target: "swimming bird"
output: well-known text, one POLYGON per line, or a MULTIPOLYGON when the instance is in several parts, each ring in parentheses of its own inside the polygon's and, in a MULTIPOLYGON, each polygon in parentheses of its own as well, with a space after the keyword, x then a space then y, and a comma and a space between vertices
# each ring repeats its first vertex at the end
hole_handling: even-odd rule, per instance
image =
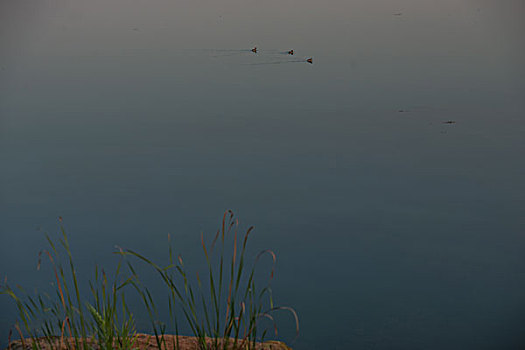
POLYGON ((313 58, 310 58, 306 59, 307 62, 311 64, 313 63, 313 58))
POLYGON ((293 50, 289 50, 288 53, 290 55, 294 55, 294 50, 292 49, 293 50))
POLYGON ((257 53, 257 48, 255 47, 252 49, 251 50, 252 52, 257 53))

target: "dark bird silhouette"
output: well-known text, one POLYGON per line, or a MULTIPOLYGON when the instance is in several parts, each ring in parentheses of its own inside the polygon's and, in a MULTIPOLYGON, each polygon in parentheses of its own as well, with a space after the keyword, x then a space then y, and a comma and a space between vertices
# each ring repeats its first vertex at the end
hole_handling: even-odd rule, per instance
POLYGON ((293 50, 289 50, 288 53, 290 55, 294 55, 294 50, 292 49, 293 50))
POLYGON ((252 52, 257 53, 257 48, 255 47, 252 49, 251 50, 252 52))
POLYGON ((313 58, 310 58, 306 59, 307 62, 311 64, 313 64, 313 58))

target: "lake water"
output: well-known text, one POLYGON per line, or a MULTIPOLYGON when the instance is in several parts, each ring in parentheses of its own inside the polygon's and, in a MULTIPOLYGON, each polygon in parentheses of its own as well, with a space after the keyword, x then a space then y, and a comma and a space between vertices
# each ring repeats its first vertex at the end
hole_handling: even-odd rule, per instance
MULTIPOLYGON (((200 232, 214 234, 226 209, 234 210, 243 227, 256 226, 250 247, 255 251, 270 248, 279 256, 273 290, 277 303, 295 307, 301 319, 301 334, 292 346, 297 349, 522 349, 525 344, 525 63, 525 5, 523 1, 406 0, 402 1, 192 0, 125 1, 7 0, 0 7, 0 274, 30 289, 44 285, 53 276, 36 271, 38 250, 46 246, 43 232, 57 232, 57 216, 63 216, 80 272, 90 275, 93 264, 112 265, 115 244, 156 257, 165 256, 166 236, 170 232, 178 250, 190 259, 200 256, 200 232)), ((9 329, 17 315, 8 297, 0 298, 0 345, 5 346, 9 329)), ((293 322, 283 317, 283 340, 293 339, 293 322)))

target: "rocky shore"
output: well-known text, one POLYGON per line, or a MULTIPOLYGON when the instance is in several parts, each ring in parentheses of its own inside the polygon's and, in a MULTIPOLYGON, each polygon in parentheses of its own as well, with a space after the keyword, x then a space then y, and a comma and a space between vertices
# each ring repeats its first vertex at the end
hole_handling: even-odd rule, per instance
MULTIPOLYGON (((74 340, 71 338, 62 340, 58 337, 50 341, 44 338, 40 338, 37 340, 40 350, 69 350, 74 349, 74 340)), ((137 334, 134 348, 142 350, 154 350, 159 349, 155 336, 146 334, 137 334)), ((197 337, 188 336, 178 336, 178 350, 200 350, 197 337)), ((282 342, 276 341, 266 341, 265 343, 256 343, 256 350, 290 350, 292 349, 282 342)), ((6 350, 33 350, 33 343, 31 339, 25 339, 23 340, 16 340, 11 342, 6 350)), ((173 335, 164 335, 164 341, 162 345, 162 349, 171 350, 177 349, 177 337, 173 335)), ((234 340, 230 339, 228 349, 233 350, 249 349, 245 343, 243 347, 240 340, 237 341, 237 347, 233 347, 234 340)), ((213 350, 213 340, 210 338, 207 339, 208 348, 213 350)), ((91 339, 87 341, 95 350, 99 348, 91 339)))

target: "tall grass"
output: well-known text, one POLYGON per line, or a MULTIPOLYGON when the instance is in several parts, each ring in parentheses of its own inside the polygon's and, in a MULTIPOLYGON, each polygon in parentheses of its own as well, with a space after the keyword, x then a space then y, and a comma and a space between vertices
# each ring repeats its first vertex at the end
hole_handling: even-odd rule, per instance
POLYGON ((6 282, 0 289, 0 293, 10 296, 14 301, 17 307, 19 319, 14 326, 23 343, 30 341, 32 349, 41 349, 41 342, 37 340, 43 338, 48 347, 52 349, 62 347, 78 349, 90 349, 94 347, 101 349, 133 349, 135 341, 135 332, 133 316, 126 303, 124 295, 124 288, 131 283, 129 279, 119 284, 121 263, 117 267, 112 281, 110 282, 105 272, 95 266, 95 280, 89 283, 92 294, 90 300, 82 300, 78 279, 68 239, 60 217, 60 236, 57 243, 46 234, 49 249, 39 252, 38 269, 40 269, 43 257, 51 262, 54 278, 54 294, 42 293, 32 296, 27 293, 20 287, 13 288, 6 282))
MULTIPOLYGON (((276 257, 273 251, 267 250, 259 252, 251 266, 247 266, 246 255, 247 242, 254 227, 249 227, 242 238, 238 233, 239 223, 234 218, 233 211, 228 211, 224 214, 221 227, 210 244, 206 245, 203 234, 201 237, 201 243, 207 267, 206 275, 202 280, 197 272, 194 277, 187 271, 182 256, 174 256, 170 240, 168 250, 168 263, 164 267, 132 250, 121 250, 119 254, 135 258, 145 263, 156 271, 167 288, 170 322, 174 327, 173 331, 178 335, 178 310, 197 338, 201 349, 255 349, 256 342, 263 342, 268 334, 268 328, 260 327, 262 319, 269 319, 276 336, 277 330, 273 314, 278 311, 289 311, 295 320, 296 334, 299 330, 299 321, 296 313, 292 308, 274 305, 271 286, 275 268, 276 257), (254 277, 258 262, 263 255, 269 255, 273 262, 268 281, 259 288, 254 277)), ((144 287, 132 264, 128 261, 129 270, 134 277, 133 284, 141 296, 152 320, 152 324, 159 346, 163 343, 163 337, 166 331, 166 326, 155 323, 156 307, 148 289, 144 287)))
POLYGON ((41 293, 34 296, 28 295, 21 287, 12 288, 6 283, 0 289, 0 293, 10 296, 17 306, 18 320, 13 327, 24 343, 30 341, 32 349, 41 349, 41 338, 52 349, 62 346, 71 349, 134 349, 138 345, 134 316, 126 301, 125 292, 129 290, 137 293, 146 309, 158 348, 167 349, 166 334, 174 334, 176 339, 172 346, 173 350, 179 350, 179 327, 190 329, 202 350, 237 349, 255 349, 257 342, 262 342, 271 334, 277 337, 277 326, 273 316, 276 311, 288 311, 295 321, 295 330, 298 335, 299 324, 296 312, 291 307, 275 306, 270 285, 274 275, 276 257, 272 250, 261 251, 249 265, 246 256, 248 239, 253 230, 251 226, 242 237, 238 233, 239 224, 230 210, 223 215, 221 227, 208 245, 201 234, 201 243, 207 269, 203 278, 188 271, 181 255, 174 255, 170 237, 168 247, 168 260, 165 265, 161 265, 135 251, 118 248, 115 253, 121 258, 111 278, 102 269, 95 267, 94 280, 89 282, 90 296, 86 299, 81 298, 79 283, 66 233, 60 218, 60 235, 57 244, 46 234, 50 249, 39 253, 39 268, 43 257, 50 261, 54 276, 54 294, 41 293), (156 301, 149 289, 142 281, 133 262, 142 262, 158 274, 166 288, 168 311, 168 322, 161 322, 156 301), (268 279, 260 286, 256 282, 256 268, 262 256, 269 256, 273 263, 268 279), (123 265, 127 266, 127 273, 123 273, 123 265))

